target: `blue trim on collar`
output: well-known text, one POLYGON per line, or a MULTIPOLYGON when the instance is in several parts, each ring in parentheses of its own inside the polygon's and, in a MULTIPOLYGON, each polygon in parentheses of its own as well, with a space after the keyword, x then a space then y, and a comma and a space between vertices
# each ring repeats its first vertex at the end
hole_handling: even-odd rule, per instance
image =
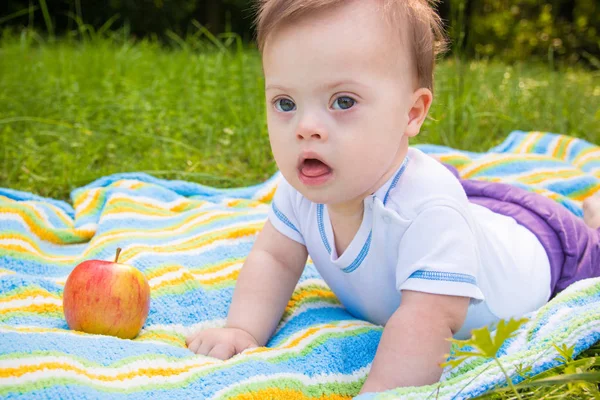
POLYGON ((348 273, 350 273, 357 269, 360 265, 367 255, 369 250, 372 236, 372 231, 371 231, 363 247, 358 255, 354 261, 347 267, 343 269, 343 272, 348 273))
POLYGON ((325 232, 323 218, 323 211, 324 205, 322 204, 317 204, 317 220, 318 226, 320 233, 321 238, 324 245, 329 254, 331 254, 331 248, 327 239, 325 232))
POLYGON ((386 204, 389 197, 390 192, 397 184, 399 179, 405 170, 410 157, 406 156, 405 157, 401 166, 399 170, 394 177, 392 182, 385 195, 383 202, 384 206, 386 204))

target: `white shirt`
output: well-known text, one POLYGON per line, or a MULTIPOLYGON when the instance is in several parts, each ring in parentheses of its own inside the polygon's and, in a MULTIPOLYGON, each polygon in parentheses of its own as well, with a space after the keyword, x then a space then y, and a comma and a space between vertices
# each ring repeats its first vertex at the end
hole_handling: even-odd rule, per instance
POLYGON ((312 203, 282 179, 277 189, 268 218, 278 231, 305 246, 320 274, 351 315, 383 326, 401 303, 401 290, 470 297, 471 301, 465 322, 455 338, 467 338, 471 329, 487 325, 500 319, 516 316, 535 310, 548 301, 550 294, 550 269, 548 257, 536 236, 513 219, 469 202, 461 184, 446 167, 417 149, 411 147, 402 165, 390 179, 373 194, 364 199, 363 220, 355 236, 341 256, 336 253, 333 232, 326 205, 312 203))

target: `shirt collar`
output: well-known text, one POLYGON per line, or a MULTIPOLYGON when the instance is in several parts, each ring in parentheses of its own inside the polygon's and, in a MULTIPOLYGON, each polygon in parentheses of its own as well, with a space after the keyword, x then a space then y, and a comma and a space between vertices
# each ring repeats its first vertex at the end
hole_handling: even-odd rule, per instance
POLYGON ((387 203, 390 192, 394 189, 405 170, 409 161, 409 157, 410 156, 406 155, 401 165, 391 177, 372 195, 381 200, 384 205, 387 203))

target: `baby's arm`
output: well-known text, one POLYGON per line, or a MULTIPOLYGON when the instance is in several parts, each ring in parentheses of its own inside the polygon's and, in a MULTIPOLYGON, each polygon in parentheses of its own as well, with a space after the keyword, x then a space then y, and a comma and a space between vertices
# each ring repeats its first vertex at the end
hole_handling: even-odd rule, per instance
POLYGON ((188 347, 194 352, 223 359, 227 359, 249 347, 264 346, 276 328, 304 268, 307 258, 307 251, 304 245, 286 237, 275 229, 271 223, 267 220, 244 264, 238 277, 225 328, 209 329, 193 333, 187 340, 188 347))
POLYGON ((470 299, 466 297, 450 296, 403 290, 401 304, 386 324, 368 377, 362 388, 361 393, 382 391, 405 386, 421 386, 438 382, 443 371, 439 364, 445 361, 445 354, 449 353, 450 343, 447 339, 459 330, 465 320, 470 299))

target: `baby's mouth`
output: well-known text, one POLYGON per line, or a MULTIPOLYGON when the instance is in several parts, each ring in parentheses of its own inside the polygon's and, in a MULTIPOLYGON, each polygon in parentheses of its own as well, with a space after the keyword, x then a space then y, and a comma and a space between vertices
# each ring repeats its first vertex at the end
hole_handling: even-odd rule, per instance
POLYGON ((299 168, 300 173, 308 177, 318 177, 330 173, 332 169, 328 165, 321 161, 317 159, 311 158, 307 158, 302 161, 299 168))

